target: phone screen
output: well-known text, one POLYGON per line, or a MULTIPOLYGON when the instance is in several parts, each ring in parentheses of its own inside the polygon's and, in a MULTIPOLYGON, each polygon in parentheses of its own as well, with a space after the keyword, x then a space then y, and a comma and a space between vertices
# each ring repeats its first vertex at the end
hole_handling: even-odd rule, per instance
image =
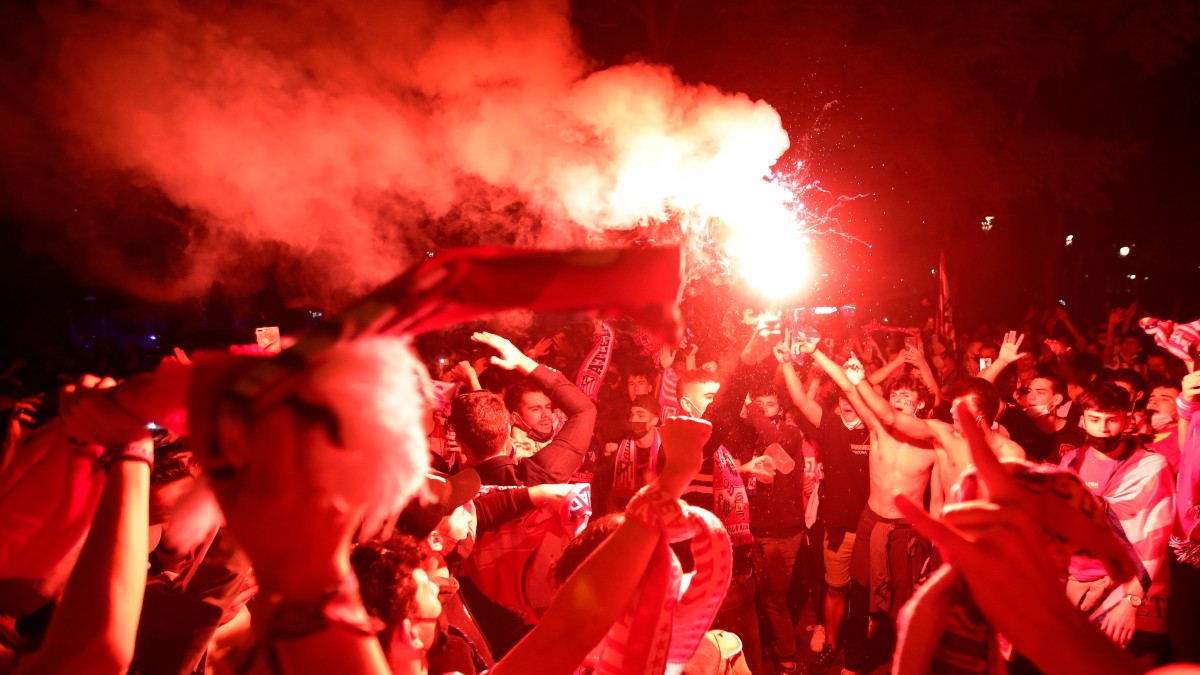
POLYGON ((266 352, 277 353, 281 352, 280 332, 278 327, 259 327, 255 329, 257 345, 266 352))
POLYGON ((981 371, 984 370, 992 365, 994 359, 988 358, 980 358, 979 361, 981 371))

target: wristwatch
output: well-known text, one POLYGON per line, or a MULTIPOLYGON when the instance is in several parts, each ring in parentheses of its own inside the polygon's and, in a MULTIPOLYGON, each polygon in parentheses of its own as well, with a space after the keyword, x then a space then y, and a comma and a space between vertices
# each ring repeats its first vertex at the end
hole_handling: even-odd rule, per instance
POLYGON ((1127 594, 1123 597, 1125 601, 1129 602, 1130 605, 1134 607, 1141 607, 1144 603, 1144 599, 1143 597, 1131 594, 1127 594))

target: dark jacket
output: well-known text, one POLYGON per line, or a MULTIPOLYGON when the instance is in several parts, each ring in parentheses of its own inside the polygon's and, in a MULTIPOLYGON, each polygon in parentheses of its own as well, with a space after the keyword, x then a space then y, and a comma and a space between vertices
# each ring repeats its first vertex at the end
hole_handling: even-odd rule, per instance
POLYGON ((507 456, 494 456, 474 466, 484 485, 519 486, 566 483, 579 467, 590 442, 596 419, 596 407, 586 394, 557 371, 540 364, 530 375, 544 388, 553 405, 567 414, 567 420, 551 442, 532 456, 519 461, 507 456))

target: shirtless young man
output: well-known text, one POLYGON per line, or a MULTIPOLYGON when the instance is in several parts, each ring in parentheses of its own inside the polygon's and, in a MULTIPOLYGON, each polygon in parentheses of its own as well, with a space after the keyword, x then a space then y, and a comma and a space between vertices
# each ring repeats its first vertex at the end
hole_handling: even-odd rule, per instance
MULTIPOLYGON (((814 339, 804 339, 799 346, 801 353, 811 353, 816 363, 827 372, 870 430, 869 476, 870 493, 857 525, 851 561, 850 607, 844 630, 846 650, 845 669, 856 672, 870 670, 876 663, 868 663, 868 649, 885 659, 891 654, 892 644, 881 644, 872 649, 868 640, 870 618, 888 624, 915 590, 915 583, 927 556, 914 531, 894 506, 894 496, 899 493, 920 504, 937 462, 937 456, 930 442, 906 438, 885 426, 863 400, 855 386, 866 379, 862 364, 853 356, 842 368, 818 350, 814 339)), ((890 386, 889 397, 899 412, 912 416, 925 407, 920 386, 906 376, 897 380, 900 386, 890 386)), ((887 643, 893 631, 869 631, 887 643)), ((934 494, 936 502, 940 510, 940 494, 934 494)))
MULTIPOLYGON (((956 422, 952 425, 938 420, 921 418, 897 410, 868 383, 860 382, 856 387, 862 398, 881 423, 898 435, 914 442, 932 443, 937 456, 937 479, 931 493, 936 494, 940 491, 944 499, 931 504, 931 511, 940 514, 941 506, 965 472, 973 467, 969 448, 956 422)), ((944 398, 952 401, 952 408, 962 401, 970 401, 981 414, 989 427, 993 425, 999 409, 999 398, 993 385, 980 377, 957 382, 945 392, 944 398)), ((1025 460, 1026 454, 1022 447, 993 429, 986 434, 986 439, 993 452, 1002 460, 1025 460)))

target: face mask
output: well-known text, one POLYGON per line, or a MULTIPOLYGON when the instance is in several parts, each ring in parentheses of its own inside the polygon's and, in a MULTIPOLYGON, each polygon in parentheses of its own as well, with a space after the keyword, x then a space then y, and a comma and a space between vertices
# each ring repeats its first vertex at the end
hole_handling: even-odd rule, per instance
POLYGON ((845 418, 839 416, 846 429, 851 430, 855 430, 860 428, 863 426, 863 422, 861 418, 857 418, 851 422, 846 420, 845 418))
POLYGON ((443 552, 443 556, 448 566, 453 567, 460 564, 466 560, 474 549, 474 535, 469 533, 465 539, 455 542, 453 547, 448 551, 443 552))
POLYGON ((1123 440, 1123 436, 1119 435, 1108 437, 1100 437, 1089 434, 1085 434, 1087 444, 1103 453, 1109 453, 1117 449, 1123 440))
POLYGON ((682 410, 686 415, 699 418, 703 416, 693 402, 688 397, 680 398, 680 405, 682 410))
POLYGON ((530 439, 538 443, 546 443, 553 439, 553 431, 546 433, 538 431, 529 426, 520 414, 516 415, 518 427, 522 429, 530 439))
POLYGON ((1176 423, 1176 420, 1173 416, 1167 413, 1152 411, 1147 411, 1152 413, 1150 420, 1150 424, 1156 431, 1160 431, 1176 423))
POLYGON ((1036 419, 1048 416, 1054 412, 1054 408, 1050 405, 1044 405, 1040 406, 1027 406, 1025 409, 1025 413, 1028 417, 1036 419))
POLYGON ((635 422, 630 424, 634 436, 639 438, 645 436, 650 431, 651 425, 647 422, 635 422))

